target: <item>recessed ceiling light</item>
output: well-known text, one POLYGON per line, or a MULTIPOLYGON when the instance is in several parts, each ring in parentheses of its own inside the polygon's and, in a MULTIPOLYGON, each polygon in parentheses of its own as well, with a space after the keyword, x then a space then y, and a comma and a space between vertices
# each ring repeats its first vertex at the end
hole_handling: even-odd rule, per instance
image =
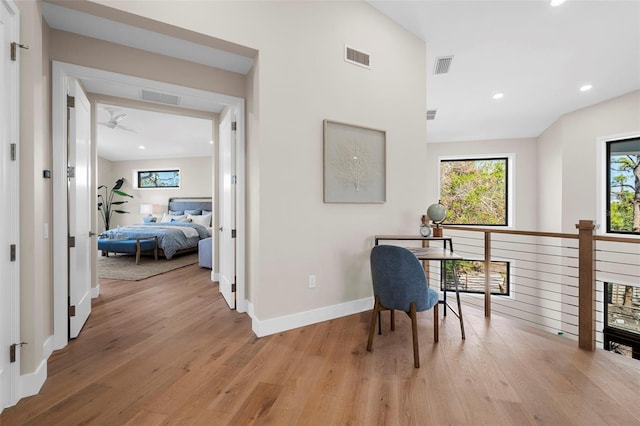
POLYGON ((551 0, 550 4, 552 7, 556 7, 559 6, 565 2, 567 0, 551 0))
POLYGON ((210 139, 209 144, 214 144, 214 142, 215 141, 211 140, 210 139))
POLYGON ((591 88, 592 90, 592 85, 590 84, 586 84, 582 86, 581 86, 579 90, 582 92, 585 92, 590 90, 591 88))
POLYGON ((491 97, 496 100, 500 99, 504 97, 504 93, 496 93, 491 97))
POLYGON ((140 145, 139 148, 139 149, 143 150, 146 149, 145 146, 140 145))

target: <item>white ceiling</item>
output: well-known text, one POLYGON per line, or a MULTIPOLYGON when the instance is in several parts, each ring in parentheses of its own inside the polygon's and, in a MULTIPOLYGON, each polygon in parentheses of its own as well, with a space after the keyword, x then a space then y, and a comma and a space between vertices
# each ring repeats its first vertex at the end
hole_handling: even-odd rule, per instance
POLYGON ((212 137, 213 124, 212 120, 156 112, 105 104, 97 104, 97 135, 99 156, 112 161, 141 160, 147 159, 212 156, 213 152, 213 146, 210 142, 212 137), (115 129, 107 126, 111 118, 121 116, 115 129))
POLYGON ((594 1, 570 0, 557 7, 551 7, 548 0, 450 1, 369 1, 372 5, 426 42, 427 54, 427 109, 438 109, 435 120, 427 122, 427 140, 431 142, 536 137, 563 114, 640 89, 640 0, 610 0, 594 1), (454 55, 449 74, 434 75, 435 57, 454 55), (594 85, 591 90, 583 93, 578 90, 584 84, 594 85), (496 102, 491 96, 499 91, 505 96, 496 102))
MULTIPOLYGON (((372 5, 426 42, 427 56, 427 109, 438 109, 435 120, 427 122, 427 141, 431 142, 536 137, 563 114, 640 89, 640 0, 613 0, 599 1, 571 0, 553 9, 547 0, 459 1, 430 1, 368 1, 372 5), (435 57, 454 55, 450 73, 434 76, 435 57), (594 86, 589 92, 580 92, 578 88, 587 83, 594 86), (499 91, 505 96, 496 102, 491 96, 499 91)), ((251 59, 89 15, 44 3, 42 12, 51 27, 199 63, 208 58, 205 64, 246 74, 252 63, 251 59)), ((116 88, 100 81, 84 81, 85 86, 93 93, 110 94, 124 98, 139 99, 140 87, 116 88)), ((159 128, 151 118, 131 113, 127 118, 129 126, 144 129, 159 128)), ((181 97, 181 107, 218 112, 215 105, 193 105, 188 97, 181 97)), ((171 119, 165 116, 158 119, 166 123, 171 119)))

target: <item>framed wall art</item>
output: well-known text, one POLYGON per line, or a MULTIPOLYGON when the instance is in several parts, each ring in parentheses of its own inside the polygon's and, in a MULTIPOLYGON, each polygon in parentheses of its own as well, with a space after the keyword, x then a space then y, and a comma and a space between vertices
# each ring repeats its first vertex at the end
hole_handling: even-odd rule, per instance
POLYGON ((386 199, 386 131, 379 130, 337 122, 324 119, 324 203, 384 203, 386 199))

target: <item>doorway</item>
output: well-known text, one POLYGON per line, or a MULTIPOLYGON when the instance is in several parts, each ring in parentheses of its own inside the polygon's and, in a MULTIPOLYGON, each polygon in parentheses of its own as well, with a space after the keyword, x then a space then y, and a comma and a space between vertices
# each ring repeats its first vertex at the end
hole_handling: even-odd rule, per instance
MULTIPOLYGON (((244 177, 244 99, 130 76, 54 61, 52 82, 53 88, 52 104, 53 126, 53 175, 66 176, 67 160, 65 150, 59 149, 66 140, 66 119, 63 114, 66 110, 64 104, 66 100, 66 87, 69 79, 74 78, 79 80, 104 79, 114 84, 133 85, 151 90, 185 94, 183 96, 194 96, 224 105, 233 111, 236 118, 236 141, 234 153, 228 157, 233 158, 237 176, 244 177)), ((66 283, 68 279, 66 251, 67 239, 60 236, 65 232, 54 234, 54 349, 63 348, 67 343, 67 295, 66 283)), ((244 241, 238 238, 232 253, 219 253, 221 260, 226 256, 235 256, 236 271, 236 296, 237 300, 236 309, 240 312, 246 312, 247 304, 245 298, 244 267, 244 241)), ((66 229, 66 185, 54 179, 54 229, 66 229)), ((237 190, 235 220, 237 235, 244 235, 244 179, 237 179, 236 189, 237 190)), ((91 188, 96 189, 95 172, 91 188)), ((93 226, 95 232, 96 226, 94 214, 93 226)), ((95 171, 95 154, 92 165, 95 171)), ((97 249, 93 247, 92 253, 97 253, 97 249)))

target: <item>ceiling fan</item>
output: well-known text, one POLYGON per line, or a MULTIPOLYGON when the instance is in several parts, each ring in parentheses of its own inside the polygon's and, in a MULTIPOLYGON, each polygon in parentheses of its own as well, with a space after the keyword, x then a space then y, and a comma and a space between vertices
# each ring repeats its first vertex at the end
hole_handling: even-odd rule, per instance
POLYGON ((109 107, 105 107, 104 110, 110 114, 110 119, 106 122, 98 122, 102 125, 111 129, 115 129, 118 128, 127 131, 138 133, 138 131, 130 127, 124 125, 119 123, 128 115, 125 113, 118 113, 117 109, 109 107))

